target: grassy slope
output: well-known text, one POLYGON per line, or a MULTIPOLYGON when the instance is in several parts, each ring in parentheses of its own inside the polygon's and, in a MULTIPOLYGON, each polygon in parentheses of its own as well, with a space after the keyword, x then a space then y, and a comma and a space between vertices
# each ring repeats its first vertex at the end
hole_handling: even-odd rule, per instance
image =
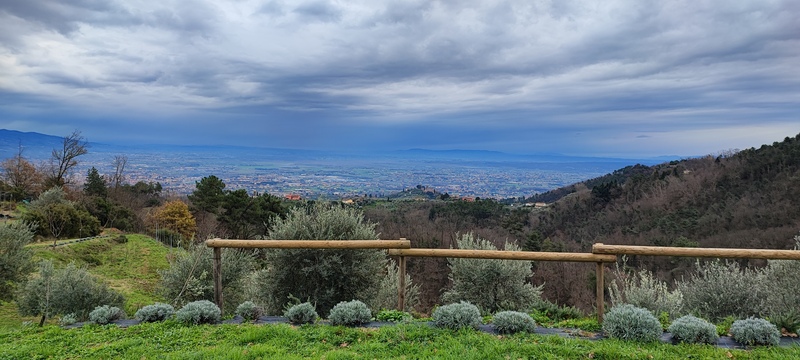
POLYGON ((661 359, 689 358, 718 359, 774 358, 781 359, 800 357, 800 347, 786 348, 760 348, 746 351, 721 349, 709 346, 690 345, 644 344, 611 340, 596 341, 564 339, 557 336, 522 335, 496 336, 469 330, 458 332, 438 330, 420 325, 405 325, 375 329, 359 329, 325 326, 307 326, 296 328, 286 325, 234 325, 186 327, 172 321, 164 323, 143 324, 124 329, 113 326, 88 326, 78 329, 66 330, 53 326, 42 328, 31 327, 12 333, 0 333, 0 359, 31 358, 63 358, 200 359, 215 358, 238 359, 265 358, 297 359, 304 358, 349 359, 372 358, 409 358, 512 359, 526 358, 661 359))
POLYGON ((121 292, 126 297, 125 310, 131 317, 138 308, 164 299, 156 295, 159 278, 158 271, 168 268, 168 258, 171 252, 183 251, 176 249, 170 249, 149 237, 142 235, 127 235, 128 243, 117 243, 111 238, 93 240, 54 249, 48 248, 37 251, 37 258, 50 258, 64 264, 74 260, 77 264, 88 266, 91 273, 107 282, 114 289, 121 292))
POLYGON ((38 322, 39 317, 23 317, 18 314, 17 308, 15 302, 0 302, 0 331, 6 330, 17 329, 21 326, 22 323, 27 321, 34 322, 38 322))
MULTIPOLYGON (((168 258, 172 252, 183 251, 179 249, 169 249, 146 235, 127 235, 128 243, 117 243, 110 237, 95 239, 53 249, 48 243, 39 243, 30 245, 36 262, 42 259, 52 259, 59 267, 71 262, 87 267, 91 273, 104 281, 126 297, 125 310, 130 317, 142 306, 165 300, 156 294, 157 286, 160 279, 158 271, 168 267, 168 258)), ((34 318, 24 318, 17 315, 15 303, 2 303, 0 307, 0 328, 18 328, 23 321, 39 320, 34 318)))

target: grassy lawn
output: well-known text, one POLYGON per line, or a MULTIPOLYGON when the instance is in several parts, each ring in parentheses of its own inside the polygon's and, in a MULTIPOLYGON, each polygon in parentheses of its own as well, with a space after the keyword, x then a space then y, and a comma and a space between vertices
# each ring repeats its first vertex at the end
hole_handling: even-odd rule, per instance
POLYGON ((94 325, 77 329, 65 330, 55 326, 27 327, 20 330, 0 332, 0 359, 20 359, 69 358, 98 359, 120 358, 141 359, 206 359, 211 358, 244 359, 272 358, 295 359, 428 358, 477 359, 639 359, 779 359, 800 358, 800 347, 784 348, 758 348, 751 350, 729 350, 697 345, 642 344, 612 340, 593 341, 536 335, 499 336, 468 330, 456 332, 434 329, 421 325, 410 324, 376 329, 360 329, 326 326, 253 325, 185 326, 172 321, 162 323, 137 325, 124 329, 112 325, 103 327, 94 325))

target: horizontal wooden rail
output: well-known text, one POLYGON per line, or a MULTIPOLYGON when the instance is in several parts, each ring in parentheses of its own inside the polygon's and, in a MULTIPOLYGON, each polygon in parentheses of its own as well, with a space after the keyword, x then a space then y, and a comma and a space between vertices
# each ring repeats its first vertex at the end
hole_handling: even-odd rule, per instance
POLYGON ((616 262, 616 256, 612 255, 601 255, 589 253, 540 252, 518 251, 488 250, 458 249, 389 249, 389 256, 431 257, 471 258, 488 259, 527 260, 534 261, 554 261, 577 262, 616 262))
POLYGON ((636 255, 659 256, 703 257, 724 258, 738 258, 771 259, 800 260, 800 250, 782 250, 760 249, 706 248, 663 247, 653 246, 608 245, 600 243, 595 243, 592 249, 592 254, 636 255))
POLYGON ((220 309, 223 309, 221 251, 222 248, 256 248, 301 249, 406 249, 410 248, 410 241, 404 238, 397 240, 250 240, 222 239, 216 238, 207 240, 205 243, 207 247, 213 248, 213 270, 215 302, 220 309))
POLYGON ((210 239, 205 242, 207 247, 218 248, 252 248, 309 249, 406 249, 410 248, 410 241, 405 239, 395 240, 245 240, 223 239, 210 239))
POLYGON ((604 262, 616 262, 617 257, 613 255, 604 255, 588 253, 538 252, 493 250, 459 249, 428 249, 388 249, 389 256, 399 256, 400 280, 398 288, 398 310, 404 310, 405 292, 404 286, 405 272, 405 257, 433 257, 466 258, 512 260, 543 261, 584 262, 596 262, 597 286, 597 313, 598 321, 602 324, 604 311, 604 262))

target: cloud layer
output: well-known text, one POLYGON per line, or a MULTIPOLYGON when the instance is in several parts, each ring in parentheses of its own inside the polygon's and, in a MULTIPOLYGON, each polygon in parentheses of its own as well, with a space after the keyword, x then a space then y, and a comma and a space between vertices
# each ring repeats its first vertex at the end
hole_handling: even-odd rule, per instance
POLYGON ((730 148, 755 146, 800 133, 800 4, 794 1, 459 1, 225 1, 137 0, 38 0, 0 3, 0 120, 6 128, 60 135, 77 128, 94 141, 241 144, 276 147, 353 149, 453 148, 498 150, 521 153, 552 152, 587 155, 697 155, 730 148))

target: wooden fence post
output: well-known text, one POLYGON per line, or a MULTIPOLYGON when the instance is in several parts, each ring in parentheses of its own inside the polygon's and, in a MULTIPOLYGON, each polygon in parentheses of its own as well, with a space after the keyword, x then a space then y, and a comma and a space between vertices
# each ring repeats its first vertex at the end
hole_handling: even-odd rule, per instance
POLYGON ((222 279, 221 256, 221 248, 216 246, 213 250, 214 255, 213 258, 213 267, 214 289, 214 297, 216 305, 223 311, 222 279))
POLYGON ((597 283, 596 287, 597 305, 597 318, 599 323, 602 324, 604 315, 604 262, 597 262, 596 273, 596 279, 597 283))
MULTIPOLYGON (((405 289, 406 283, 405 279, 406 273, 406 256, 400 256, 398 263, 399 270, 398 287, 398 310, 405 311, 405 289)), ((401 238, 401 240, 406 240, 405 238, 401 238)))

